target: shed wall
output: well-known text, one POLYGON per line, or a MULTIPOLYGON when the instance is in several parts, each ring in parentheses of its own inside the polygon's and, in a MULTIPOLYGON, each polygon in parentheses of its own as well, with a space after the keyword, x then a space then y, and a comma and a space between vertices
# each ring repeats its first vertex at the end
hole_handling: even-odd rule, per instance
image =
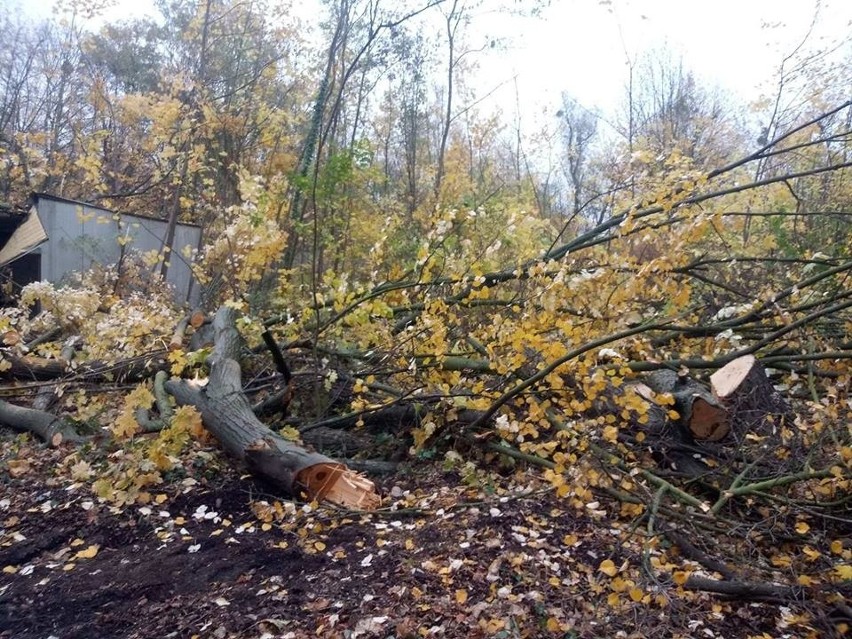
MULTIPOLYGON (((118 238, 127 237, 124 249, 144 252, 162 249, 167 230, 167 222, 133 215, 123 215, 93 206, 41 197, 37 203, 38 213, 49 239, 41 248, 41 278, 58 284, 75 272, 82 272, 96 264, 107 266, 118 262, 123 250, 118 238)), ((185 256, 199 245, 200 231, 198 227, 179 224, 176 231, 167 279, 174 289, 176 302, 186 302, 192 278, 189 261, 185 256)), ((191 297, 198 298, 198 286, 193 286, 191 297)), ((198 299, 190 299, 191 304, 198 299)))

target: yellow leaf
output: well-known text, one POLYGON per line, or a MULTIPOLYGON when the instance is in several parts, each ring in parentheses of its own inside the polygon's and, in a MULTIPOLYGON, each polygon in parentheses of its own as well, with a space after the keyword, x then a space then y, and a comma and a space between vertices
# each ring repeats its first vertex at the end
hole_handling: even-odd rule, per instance
POLYGON ((810 586, 818 582, 807 575, 799 575, 797 578, 797 584, 804 586, 810 586))
POLYGON ((630 588, 632 584, 626 580, 620 577, 615 577, 610 585, 611 589, 615 592, 622 592, 630 588))
POLYGON ((562 538, 562 543, 568 546, 572 546, 578 542, 578 537, 573 534, 567 534, 562 538))
POLYGON ((326 549, 326 544, 320 541, 316 541, 313 545, 316 550, 318 551, 322 551, 326 549))
POLYGON ((817 550, 806 545, 802 548, 802 552, 807 556, 807 561, 811 562, 815 561, 821 557, 822 553, 817 550))
POLYGON ((635 602, 640 602, 643 597, 643 591, 637 587, 632 587, 629 592, 630 599, 635 602))
POLYGON ((675 584, 680 586, 684 584, 687 580, 691 573, 687 571, 675 571, 673 574, 673 580, 675 584))
POLYGON ((834 568, 834 572, 840 580, 846 581, 847 580, 852 580, 852 565, 845 564, 843 565, 837 566, 834 568))
POLYGON ((121 412, 119 416, 110 427, 111 430, 116 437, 122 439, 126 439, 131 437, 141 430, 135 416, 135 408, 125 406, 125 409, 121 412))
POLYGON ((409 538, 405 540, 405 549, 411 551, 409 550, 413 550, 415 546, 414 541, 410 538, 409 538))
POLYGON ((62 567, 63 571, 69 571, 74 569, 75 565, 74 563, 67 563, 62 567))
POLYGON ((83 540, 79 538, 75 538, 70 544, 71 547, 77 547, 82 545, 86 542, 83 540))
POLYGON ((74 555, 73 559, 88 559, 92 558, 96 556, 99 550, 99 544, 91 544, 86 549, 79 551, 74 555))
POLYGON ((787 555, 775 555, 770 558, 770 562, 775 566, 784 568, 792 565, 792 558, 787 555))
POLYGON ((166 494, 157 494, 155 497, 155 503, 158 504, 163 504, 167 499, 168 498, 166 494))
POLYGON ((611 607, 617 606, 620 602, 620 594, 613 592, 608 595, 607 600, 607 604, 611 607))
POLYGON ((562 631, 562 625, 560 621, 554 617, 548 617, 546 624, 546 628, 548 632, 554 633, 562 631))
POLYGON ((455 599, 458 604, 463 604, 467 601, 468 597, 468 592, 463 589, 459 589, 455 591, 455 599))
POLYGON ((613 443, 617 442, 618 429, 615 425, 611 425, 604 428, 603 433, 603 438, 607 441, 613 443))
POLYGON ((241 300, 228 299, 223 303, 227 307, 235 309, 233 310, 241 311, 246 308, 246 303, 241 300))
POLYGON ((803 535, 807 533, 810 529, 810 527, 807 523, 803 521, 799 521, 795 527, 796 532, 803 535))
POLYGON ((291 426, 285 426, 278 431, 281 436, 288 441, 297 442, 300 440, 301 436, 299 430, 291 426))
POLYGON ((504 620, 495 618, 491 618, 493 619, 489 619, 485 625, 485 631, 489 634, 494 635, 505 627, 506 623, 504 620))
POLYGON ((263 523, 261 526, 262 531, 267 531, 271 530, 272 526, 271 524, 267 523, 263 523))
POLYGON ((612 577, 618 573, 618 569, 614 564, 612 560, 609 559, 602 561, 598 568, 599 571, 611 577, 612 577))
POLYGON ((108 479, 102 478, 95 481, 92 485, 92 491, 99 499, 111 499, 115 492, 114 488, 108 479))
POLYGON ((200 413, 192 406, 187 405, 180 407, 176 410, 172 419, 171 426, 174 430, 195 434, 203 432, 203 427, 200 413))
POLYGON ((830 549, 832 553, 838 555, 842 553, 843 549, 843 542, 838 539, 831 542, 830 549))
POLYGON ((14 574, 17 572, 18 568, 17 566, 10 565, 6 565, 2 570, 3 573, 8 574, 14 574))

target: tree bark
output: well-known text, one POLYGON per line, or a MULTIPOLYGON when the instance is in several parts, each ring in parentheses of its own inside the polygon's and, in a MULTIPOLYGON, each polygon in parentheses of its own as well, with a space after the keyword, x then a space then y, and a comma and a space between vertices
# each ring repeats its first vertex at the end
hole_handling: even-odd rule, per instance
POLYGON ((174 351, 182 349, 186 331, 190 321, 190 316, 188 315, 180 320, 177 325, 168 346, 168 351, 174 351))
POLYGON ((351 471, 344 465, 324 455, 308 451, 275 433, 257 419, 246 396, 242 391, 241 370, 238 362, 242 341, 234 323, 235 315, 232 309, 223 306, 216 314, 213 325, 215 334, 210 376, 206 386, 186 380, 170 380, 165 387, 181 405, 193 405, 200 411, 204 425, 232 456, 246 463, 251 472, 292 496, 303 492, 311 499, 326 499, 346 506, 367 509, 375 508, 380 502, 372 484, 351 471))
POLYGON ((149 378, 159 370, 165 370, 168 366, 161 353, 157 352, 114 363, 95 361, 84 362, 74 369, 69 367, 69 360, 64 358, 50 359, 30 355, 20 356, 4 350, 0 353, 3 359, 12 364, 1 376, 25 380, 53 380, 69 377, 80 378, 95 382, 136 382, 149 378))
POLYGON ((726 408, 730 416, 731 429, 738 440, 749 433, 760 435, 774 435, 783 422, 792 423, 793 415, 789 403, 775 390, 762 365, 751 355, 745 355, 732 361, 714 373, 710 379, 714 394, 726 408))
POLYGON ((18 431, 31 432, 52 445, 57 446, 65 441, 78 442, 83 441, 82 437, 76 432, 71 424, 54 415, 43 411, 22 407, 0 400, 0 423, 18 431))
POLYGON ((664 369, 649 374, 645 379, 646 384, 655 392, 671 394, 675 400, 675 410, 680 414, 680 423, 696 440, 715 441, 723 439, 730 431, 728 415, 722 403, 704 386, 691 378, 679 375, 674 371, 664 369))

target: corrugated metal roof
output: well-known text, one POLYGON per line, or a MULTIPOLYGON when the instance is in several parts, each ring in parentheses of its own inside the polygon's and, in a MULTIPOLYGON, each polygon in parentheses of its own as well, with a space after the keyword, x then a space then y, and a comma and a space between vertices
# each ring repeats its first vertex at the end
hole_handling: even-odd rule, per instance
POLYGON ((7 242, 0 250, 0 266, 3 266, 32 251, 48 239, 46 232, 40 220, 35 206, 32 206, 24 221, 18 225, 7 242))
MULTIPOLYGON (((30 195, 37 204, 38 199, 47 199, 59 202, 63 202, 98 209, 110 214, 114 214, 117 212, 97 204, 63 197, 41 192, 34 192, 30 195)), ((119 213, 123 217, 131 217, 149 220, 164 221, 164 218, 133 213, 119 213)), ((201 228, 199 224, 184 222, 177 223, 183 226, 201 228)))

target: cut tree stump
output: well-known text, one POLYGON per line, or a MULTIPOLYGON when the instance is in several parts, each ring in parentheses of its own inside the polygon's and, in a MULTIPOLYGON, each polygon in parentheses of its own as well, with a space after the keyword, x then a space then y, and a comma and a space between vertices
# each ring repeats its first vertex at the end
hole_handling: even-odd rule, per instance
POLYGON ((206 316, 202 309, 196 308, 192 310, 189 316, 189 325, 194 329, 199 329, 207 320, 206 316))
POLYGON ((767 376, 764 368, 753 355, 745 355, 732 361, 714 373, 710 379, 714 395, 728 411, 734 436, 739 439, 749 433, 765 436, 776 434, 783 421, 791 423, 793 418, 791 407, 784 397, 776 391, 767 376))
POLYGON ((697 381, 671 370, 658 370, 645 377, 645 382, 654 392, 671 394, 675 401, 675 409, 680 415, 680 422, 695 440, 712 441, 719 441, 730 433, 729 417, 725 405, 708 389, 697 381))
POLYGON ((166 389, 180 405, 193 405, 200 411, 205 428, 219 441, 228 453, 246 463, 251 472, 291 495, 303 493, 311 500, 326 500, 345 507, 367 510, 376 508, 381 502, 372 482, 340 463, 324 455, 309 451, 278 435, 257 419, 246 396, 242 390, 241 371, 238 360, 243 342, 235 326, 234 310, 223 306, 216 314, 213 324, 214 336, 214 351, 210 358, 211 366, 210 378, 205 384, 184 380, 172 380, 166 383, 166 389))

